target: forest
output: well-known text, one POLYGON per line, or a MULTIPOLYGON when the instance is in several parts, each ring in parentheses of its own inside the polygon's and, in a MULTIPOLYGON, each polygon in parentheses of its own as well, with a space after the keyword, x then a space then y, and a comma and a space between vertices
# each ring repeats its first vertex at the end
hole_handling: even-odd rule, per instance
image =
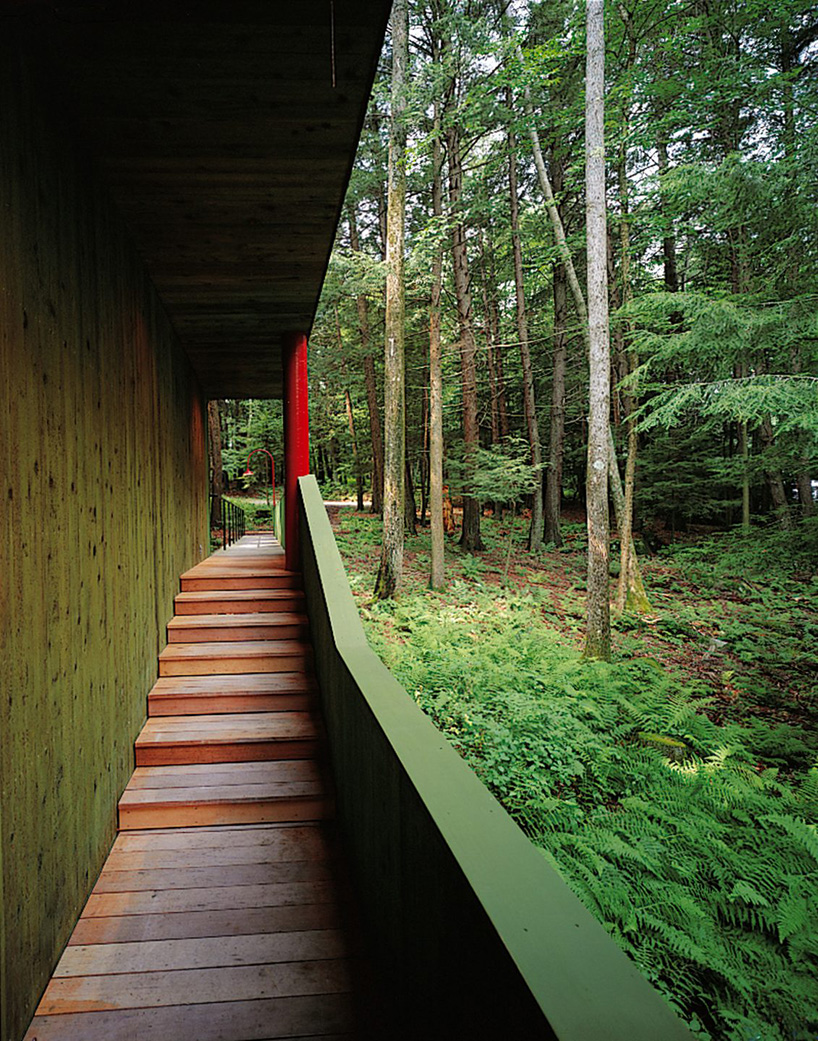
MULTIPOLYGON (((353 502, 330 513, 370 641, 399 679, 700 1039, 787 1041, 818 1037, 818 42, 818 12, 811 0, 429 0, 397 0, 310 342, 311 455, 326 499, 353 502)), ((249 451, 262 446, 281 459, 281 403, 223 401, 209 406, 222 462, 237 498, 252 492, 240 478, 249 451)))

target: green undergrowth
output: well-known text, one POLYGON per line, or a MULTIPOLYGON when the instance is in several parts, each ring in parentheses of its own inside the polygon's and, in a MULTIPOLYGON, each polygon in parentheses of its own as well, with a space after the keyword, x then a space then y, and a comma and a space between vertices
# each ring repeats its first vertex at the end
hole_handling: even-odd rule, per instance
MULTIPOLYGON (((485 560, 466 565, 452 552, 453 581, 442 594, 425 591, 416 580, 394 604, 371 601, 371 520, 344 522, 341 543, 370 642, 397 677, 646 976, 674 1004, 697 1037, 741 1041, 793 1041, 818 1035, 818 772, 813 732, 752 714, 730 722, 714 712, 715 693, 694 675, 683 676, 630 645, 613 664, 585 661, 548 584, 519 573, 513 589, 489 584, 485 560)), ((678 624, 699 639, 700 608, 687 604, 678 624)), ((564 583, 561 593, 572 613, 575 590, 564 583)))

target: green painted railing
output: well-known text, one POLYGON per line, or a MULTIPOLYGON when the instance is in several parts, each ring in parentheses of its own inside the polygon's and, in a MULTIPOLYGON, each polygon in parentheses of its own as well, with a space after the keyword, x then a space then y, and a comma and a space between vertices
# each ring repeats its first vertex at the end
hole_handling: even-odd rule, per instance
POLYGON ((283 547, 285 544, 285 527, 284 494, 283 491, 278 494, 275 505, 273 507, 273 514, 272 518, 274 534, 283 547))
POLYGON ((381 980, 394 1002, 389 1037, 580 1041, 691 1041, 691 1035, 662 997, 646 981, 368 647, 315 478, 300 478, 302 566, 325 722, 328 732, 340 827, 381 980))

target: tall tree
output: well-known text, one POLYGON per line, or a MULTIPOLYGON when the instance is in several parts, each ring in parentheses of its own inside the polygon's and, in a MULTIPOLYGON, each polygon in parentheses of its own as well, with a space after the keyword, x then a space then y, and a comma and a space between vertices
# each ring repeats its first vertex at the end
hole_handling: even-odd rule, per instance
POLYGON ((610 388, 610 353, 608 307, 606 202, 604 139, 604 27, 603 0, 587 0, 586 20, 587 34, 586 87, 586 216, 589 341, 589 417, 586 494, 588 550, 586 657, 610 659, 609 545, 608 487, 610 388))
POLYGON ((406 0, 395 0, 391 17, 392 69, 387 220, 385 351, 385 394, 384 515, 382 553, 374 594, 381 599, 393 597, 399 588, 402 576, 404 539, 405 406, 404 317, 405 310, 404 255, 406 189, 406 125, 405 121, 408 63, 408 12, 406 0))
MULTIPOLYGON (((463 519, 460 545, 468 552, 475 552, 483 549, 480 527, 480 505, 470 488, 476 477, 476 462, 479 440, 478 402, 476 348, 473 321, 472 291, 464 213, 462 149, 460 118, 457 97, 459 69, 455 69, 451 74, 444 104, 444 115, 449 181, 449 211, 451 223, 451 250, 453 265, 453 277, 458 319, 461 378, 465 489, 463 496, 463 519)), ((446 47, 451 60, 452 42, 447 41, 446 47)))
MULTIPOLYGON (((544 531, 542 465, 542 452, 536 407, 533 368, 529 343, 524 284, 521 237, 520 232, 516 140, 514 131, 508 133, 510 219, 514 266, 516 316, 523 377, 523 402, 532 464, 536 470, 536 481, 533 489, 531 521, 528 540, 528 549, 535 552, 542 544, 544 531)), ((510 90, 507 98, 510 103, 510 90)))
MULTIPOLYGON (((432 280, 429 311, 429 486, 431 554, 430 588, 441 589, 444 584, 443 458, 443 393, 441 327, 441 303, 443 259, 440 247, 436 245, 432 263, 432 280)), ((439 222, 443 216, 443 186, 442 181, 443 151, 441 141, 440 104, 436 101, 434 105, 434 117, 432 151, 432 195, 433 217, 439 222)), ((434 35, 434 56, 439 59, 439 48, 434 35)))
MULTIPOLYGON (((384 450, 374 360, 370 347, 369 311, 366 293, 358 292, 356 300, 370 427, 370 437, 372 449, 372 513, 381 513, 383 506, 384 462, 383 464, 384 450)), ((361 248, 354 205, 351 205, 348 210, 350 245, 353 251, 360 252, 361 248)))

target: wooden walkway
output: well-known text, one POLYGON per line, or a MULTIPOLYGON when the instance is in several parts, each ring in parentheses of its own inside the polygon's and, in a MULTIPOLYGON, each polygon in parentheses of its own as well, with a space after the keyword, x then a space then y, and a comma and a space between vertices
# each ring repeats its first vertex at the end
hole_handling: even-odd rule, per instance
POLYGON ((149 718, 136 743, 136 770, 120 801, 118 838, 26 1034, 26 1041, 222 1041, 321 1037, 325 1041, 386 1035, 381 1028, 332 829, 332 801, 320 754, 322 738, 300 576, 283 570, 284 553, 270 536, 247 536, 226 552, 221 550, 183 575, 174 618, 168 627, 168 646, 159 657, 159 679, 149 695, 149 718))

